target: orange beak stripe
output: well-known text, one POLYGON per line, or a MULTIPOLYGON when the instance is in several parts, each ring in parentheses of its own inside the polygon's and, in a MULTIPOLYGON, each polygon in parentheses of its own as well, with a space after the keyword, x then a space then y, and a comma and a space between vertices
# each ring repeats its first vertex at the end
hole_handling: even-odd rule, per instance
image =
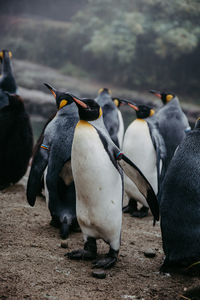
POLYGON ((157 93, 154 94, 154 95, 161 99, 161 95, 157 93))
POLYGON ((139 111, 139 108, 136 106, 130 103, 127 104, 132 108, 137 111, 139 111))
POLYGON ((74 97, 73 96, 73 100, 78 104, 84 108, 85 108, 89 107, 82 101, 74 97))

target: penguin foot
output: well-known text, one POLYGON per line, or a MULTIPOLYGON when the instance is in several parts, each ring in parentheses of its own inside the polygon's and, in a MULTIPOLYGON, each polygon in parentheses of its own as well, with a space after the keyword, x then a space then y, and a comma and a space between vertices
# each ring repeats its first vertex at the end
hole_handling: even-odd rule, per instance
POLYGON ((111 248, 110 249, 109 253, 106 256, 106 257, 98 259, 93 262, 93 268, 102 268, 107 269, 112 267, 117 262, 118 252, 120 251, 116 251, 111 248))
POLYGON ((92 263, 94 264, 92 268, 102 268, 106 269, 110 268, 117 262, 117 258, 113 257, 104 257, 106 258, 102 258, 95 261, 92 263))
POLYGON ((143 218, 147 216, 148 216, 148 212, 149 208, 144 206, 139 210, 135 211, 131 214, 132 217, 143 218))
POLYGON ((197 277, 200 276, 200 260, 195 260, 197 259, 190 261, 190 264, 187 260, 185 261, 175 263, 169 263, 166 259, 160 269, 161 274, 162 273, 165 273, 180 274, 193 277, 197 277))
POLYGON ((92 252, 88 250, 82 249, 78 249, 80 250, 75 250, 64 255, 67 256, 68 256, 69 259, 76 260, 92 260, 96 258, 96 253, 92 252))
POLYGON ((138 211, 137 206, 137 201, 132 198, 131 197, 127 206, 123 207, 123 213, 129 213, 131 214, 138 211))

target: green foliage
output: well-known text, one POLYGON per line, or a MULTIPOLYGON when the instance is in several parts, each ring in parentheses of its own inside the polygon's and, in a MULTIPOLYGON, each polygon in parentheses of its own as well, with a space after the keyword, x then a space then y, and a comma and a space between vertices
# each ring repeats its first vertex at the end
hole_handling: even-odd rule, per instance
POLYGON ((70 18, 70 22, 63 22, 39 19, 17 18, 7 18, 5 22, 0 22, 2 29, 0 33, 1 46, 12 49, 16 57, 26 59, 60 69, 67 74, 85 76, 85 71, 91 76, 95 76, 104 80, 126 86, 140 89, 159 88, 171 89, 175 92, 199 92, 198 79, 200 75, 200 69, 195 67, 199 61, 200 39, 200 24, 199 20, 200 10, 199 0, 172 0, 168 1, 158 0, 87 0, 75 14, 70 18))

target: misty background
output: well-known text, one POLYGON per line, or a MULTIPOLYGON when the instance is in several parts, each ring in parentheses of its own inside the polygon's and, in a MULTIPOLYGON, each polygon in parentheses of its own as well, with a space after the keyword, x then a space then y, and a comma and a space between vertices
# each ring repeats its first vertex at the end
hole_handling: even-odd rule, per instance
POLYGON ((95 97, 99 88, 103 86, 110 87, 114 90, 115 96, 152 99, 147 93, 149 89, 168 90, 178 95, 180 100, 186 103, 189 107, 194 104, 199 105, 200 51, 200 5, 199 0, 76 0, 5 0, 0 0, 0 48, 12 50, 17 84, 24 88, 49 93, 41 83, 48 82, 58 88, 64 88, 81 96, 88 96, 95 97))

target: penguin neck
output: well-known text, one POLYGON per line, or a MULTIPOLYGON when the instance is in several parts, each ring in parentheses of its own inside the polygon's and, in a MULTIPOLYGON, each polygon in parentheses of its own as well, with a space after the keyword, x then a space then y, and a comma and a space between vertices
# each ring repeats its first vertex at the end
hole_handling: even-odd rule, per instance
POLYGON ((83 127, 87 126, 91 126, 91 124, 87 121, 83 120, 79 120, 79 121, 76 126, 77 127, 82 127, 85 126, 83 127))
POLYGON ((141 122, 146 122, 145 119, 140 118, 136 118, 135 122, 136 121, 141 122))
POLYGON ((6 58, 3 59, 2 66, 2 75, 12 74, 12 65, 10 59, 6 57, 6 58))

